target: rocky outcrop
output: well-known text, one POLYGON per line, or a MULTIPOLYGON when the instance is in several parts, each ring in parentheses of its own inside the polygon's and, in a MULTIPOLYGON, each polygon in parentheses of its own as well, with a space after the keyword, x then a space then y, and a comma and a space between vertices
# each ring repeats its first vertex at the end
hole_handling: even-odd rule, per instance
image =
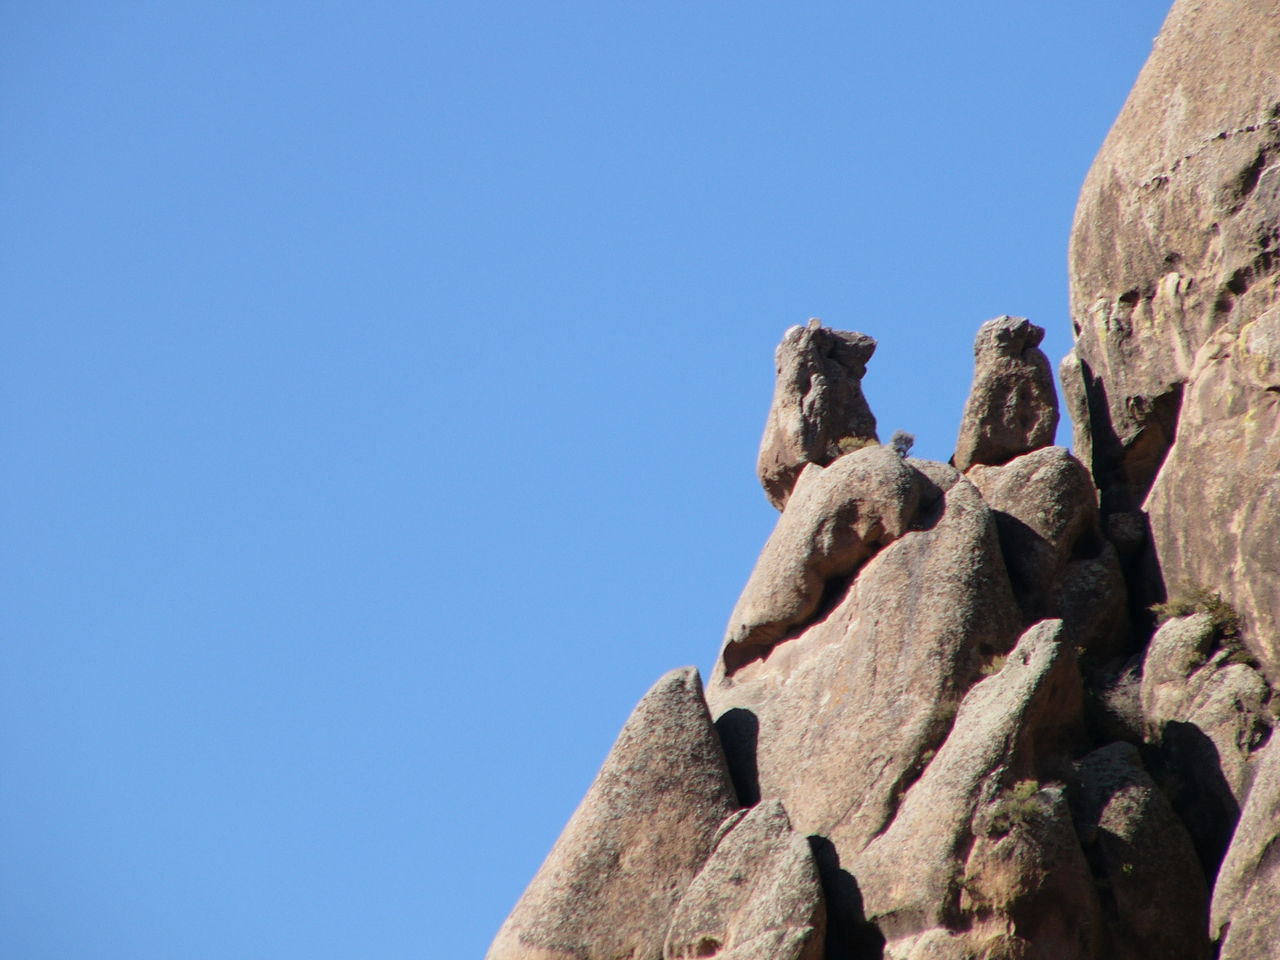
POLYGON ((666 674, 637 705, 583 801, 499 933, 487 956, 488 960, 625 960, 662 955, 663 940, 677 903, 711 851, 719 826, 738 807, 719 741, 709 717, 697 671, 689 667, 666 674))
POLYGON ((1125 106, 1088 174, 1076 213, 1070 250, 1072 314, 1076 345, 1061 370, 1076 426, 1075 447, 1095 475, 1107 514, 1147 508, 1153 552, 1144 589, 1148 598, 1196 586, 1220 590, 1248 622, 1246 642, 1274 678, 1280 665, 1280 552, 1280 488, 1276 367, 1280 258, 1280 12, 1270 0, 1177 0, 1125 106))
POLYGON ((1026 622, 1052 617, 1064 619, 1074 642, 1103 660, 1125 649, 1128 634, 1127 591, 1116 551, 1101 532, 1095 488, 1085 467, 1063 448, 1049 446, 1018 457, 1001 466, 973 465, 966 475, 995 513, 1003 554, 1026 622))
POLYGON ((964 698, 949 734, 916 782, 907 788, 892 823, 851 860, 862 889, 867 915, 887 937, 889 957, 915 956, 923 936, 937 946, 940 931, 962 956, 1004 955, 1093 957, 1099 905, 1060 788, 1041 789, 1040 779, 1063 773, 1081 723, 1081 682, 1062 622, 1045 621, 1025 633, 998 671, 977 683, 964 698))
POLYGON ((640 705, 583 804, 492 947, 489 960, 1056 960, 1209 960, 1280 960, 1280 752, 1272 732, 1280 667, 1280 77, 1280 6, 1255 0, 1177 0, 1152 56, 1085 184, 1071 244, 1074 350, 1061 367, 1076 428, 1075 455, 1052 445, 1058 409, 1038 326, 1003 316, 978 331, 974 382, 951 466, 880 447, 859 383, 875 342, 812 324, 788 331, 777 354, 778 384, 761 451, 760 478, 782 514, 732 614, 704 705, 694 672, 669 674, 640 705))
POLYGON ((816 866, 808 842, 793 830, 781 802, 770 800, 732 816, 723 827, 715 850, 679 903, 666 940, 662 960, 699 960, 710 957, 732 960, 820 960, 825 942, 825 907, 816 866))
POLYGON ((1238 645, 1223 646, 1210 616, 1202 613, 1170 620, 1158 630, 1148 645, 1142 670, 1140 696, 1147 740, 1159 750, 1163 784, 1174 806, 1191 833, 1207 874, 1216 872, 1232 834, 1253 775, 1253 754, 1271 735, 1270 691, 1265 679, 1247 662, 1243 662, 1238 645))
POLYGON ((929 482, 889 448, 875 446, 844 455, 826 468, 807 465, 731 616, 725 639, 725 663, 732 668, 745 660, 760 656, 791 630, 809 621, 818 609, 828 582, 850 575, 874 553, 907 531, 920 505, 922 489, 929 482))
POLYGON ((1049 360, 1038 347, 1045 331, 1024 318, 1002 316, 987 322, 981 328, 975 341, 975 376, 963 414, 953 464, 963 472, 975 464, 1002 464, 1017 456, 1053 443, 1059 417, 1056 392, 1049 360))
POLYGON ((992 515, 975 488, 941 463, 930 468, 950 489, 922 509, 914 527, 869 559, 821 617, 763 658, 744 664, 730 674, 722 659, 706 691, 744 802, 756 797, 781 798, 799 832, 822 837, 831 847, 824 865, 824 887, 834 892, 828 898, 831 937, 840 944, 858 936, 863 919, 855 892, 862 881, 844 881, 862 850, 893 821, 902 796, 943 741, 968 687, 1015 644, 1020 618, 1007 580, 992 515))
POLYGON ((777 376, 775 391, 759 453, 758 472, 770 502, 780 510, 784 507, 803 468, 810 463, 826 466, 843 453, 865 444, 877 443, 876 421, 862 393, 861 382, 877 342, 864 334, 826 329, 818 319, 811 319, 806 327, 794 326, 786 332, 775 354, 777 376))
POLYGON ((1111 960, 1167 960, 1174 957, 1198 960, 1209 957, 1211 950, 1205 922, 1209 892, 1188 833, 1143 767, 1136 747, 1118 742, 1090 753, 1078 765, 1075 803, 1079 830, 1090 862, 1105 894, 1103 905, 1108 945, 1102 954, 1111 960))
POLYGON ((1211 919, 1212 933, 1221 941, 1220 960, 1269 960, 1280 955, 1280 740, 1273 739, 1262 753, 1257 774, 1219 874, 1213 895, 1211 919))

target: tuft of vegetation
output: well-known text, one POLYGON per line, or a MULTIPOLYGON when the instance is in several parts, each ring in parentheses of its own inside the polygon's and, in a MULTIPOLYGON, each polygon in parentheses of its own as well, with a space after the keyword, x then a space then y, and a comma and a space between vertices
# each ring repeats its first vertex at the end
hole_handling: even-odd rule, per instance
POLYGON ((1015 826, 1024 824, 1045 811, 1045 803, 1040 795, 1041 787, 1040 782, 1032 778, 1020 781, 1003 791, 996 803, 996 807, 992 819, 992 825, 997 833, 1009 833, 1015 826))
POLYGON ((1242 627, 1241 617, 1228 601, 1219 593, 1200 586, 1192 586, 1172 594, 1166 602, 1154 604, 1149 608, 1160 624, 1174 618, 1187 616, 1197 613, 1204 613, 1210 617, 1216 634, 1223 638, 1239 637, 1242 627))
POLYGON ((835 445, 838 455, 850 453, 863 448, 874 446, 878 446, 878 442, 874 438, 847 436, 838 440, 835 445))
POLYGON ((981 675, 985 677, 991 676, 999 673, 1006 663, 1008 659, 1008 655, 997 655, 987 662, 983 664, 980 670, 981 675))
POLYGON ((897 430, 892 436, 889 444, 896 453, 903 458, 907 457, 915 441, 914 435, 902 430, 897 430))

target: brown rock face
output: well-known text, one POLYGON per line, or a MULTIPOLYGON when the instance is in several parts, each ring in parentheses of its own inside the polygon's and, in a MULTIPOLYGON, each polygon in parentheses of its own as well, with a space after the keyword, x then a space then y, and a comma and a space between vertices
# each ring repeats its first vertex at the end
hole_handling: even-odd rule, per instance
POLYGON ((1078 765, 1077 814, 1085 849, 1108 895, 1103 906, 1109 945, 1104 955, 1112 960, 1156 960, 1175 957, 1196 960, 1210 957, 1211 949, 1205 923, 1208 890, 1190 838, 1161 792, 1142 767, 1136 747, 1126 743, 1116 743, 1092 752, 1078 765))
POLYGON ((626 960, 661 957, 663 940, 677 903, 711 851, 720 824, 738 806, 718 738, 710 720, 697 671, 689 667, 666 674, 640 702, 628 720, 592 786, 490 948, 487 960, 626 960))
POLYGON ((1216 871, 1228 844, 1253 775, 1255 750, 1271 736, 1270 691, 1263 677, 1247 663, 1236 662, 1238 651, 1219 647, 1211 618, 1204 613, 1167 621, 1150 640, 1143 665, 1140 694, 1147 739, 1159 749, 1167 795, 1190 832, 1208 875, 1216 871))
POLYGON ((1256 779, 1250 791, 1235 834, 1219 873, 1212 900, 1211 929, 1215 937, 1221 938, 1220 960, 1270 960, 1280 955, 1280 741, 1273 739, 1262 753, 1256 779))
POLYGON ((864 930, 855 892, 862 881, 856 866, 858 856, 893 820, 903 793, 945 738, 959 702, 984 665, 1013 647, 1020 619, 1007 579, 992 516, 973 486, 942 464, 929 468, 951 488, 920 512, 916 525, 866 561, 830 611, 794 637, 774 647, 768 657, 749 662, 727 676, 722 662, 709 685, 708 697, 744 802, 759 797, 782 799, 798 831, 824 838, 823 881, 828 897, 830 949, 851 949, 864 930))
POLYGON ((723 838, 679 903, 667 937, 663 960, 697 960, 711 956, 741 960, 818 960, 822 957, 825 931, 825 907, 815 863, 808 842, 794 831, 780 802, 771 799, 732 817, 722 828, 723 838))
POLYGON ((1280 10, 1271 0, 1177 0, 1148 61, 1088 176, 1076 212, 1070 250, 1072 314, 1077 343, 1061 370, 1076 424, 1076 449, 1091 468, 1102 492, 1105 514, 1147 506, 1157 575, 1172 590, 1199 585, 1223 592, 1247 620, 1246 641, 1273 677, 1280 666, 1280 551, 1280 473, 1280 397, 1275 390, 1280 296, 1280 10))
POLYGON ((776 387, 759 453, 758 472, 770 502, 780 510, 784 507, 803 468, 810 463, 826 466, 842 453, 841 441, 878 443, 875 419, 862 393, 861 382, 877 342, 864 334, 829 329, 813 318, 806 327, 790 327, 776 351, 776 387))
POLYGON ((1053 443, 1059 416, 1052 371, 1047 358, 1038 348, 1045 331, 1024 318, 1003 316, 987 322, 980 329, 975 342, 975 376, 963 415, 953 464, 963 472, 975 464, 1002 464, 1017 456, 1053 443))
POLYGON ((995 513, 1002 549, 1016 595, 1028 623, 1047 617, 1064 619, 1073 641, 1103 658, 1122 649, 1128 636, 1127 592, 1116 551, 1101 533, 1096 492, 1086 468, 1064 448, 1049 446, 1018 457, 1001 466, 973 465, 966 475, 995 513))
POLYGON ((912 956, 925 933, 948 930, 948 941, 963 940, 968 956, 988 956, 991 949, 1020 949, 1019 956, 1093 957, 1097 932, 1098 901, 1060 789, 1042 790, 1039 779, 1063 770, 1081 720, 1081 681, 1061 621, 1043 621, 1023 635, 1000 670, 975 685, 964 698, 948 736, 917 781, 907 789, 891 825, 853 859, 853 871, 863 890, 866 912, 886 936, 890 955, 912 956))
POLYGON ((790 630, 809 621, 818 609, 827 583, 850 574, 878 550, 906 532, 917 512, 922 488, 930 483, 890 449, 876 446, 845 454, 825 469, 811 464, 805 469, 730 618, 725 640, 725 664, 731 669, 748 659, 763 655, 790 630))

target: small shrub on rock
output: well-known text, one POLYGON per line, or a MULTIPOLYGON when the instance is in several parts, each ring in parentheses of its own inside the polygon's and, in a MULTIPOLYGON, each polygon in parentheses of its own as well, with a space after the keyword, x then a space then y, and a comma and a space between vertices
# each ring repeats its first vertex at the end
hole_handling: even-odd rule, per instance
POLYGON ((1202 613, 1209 615, 1218 636, 1225 638, 1238 637, 1242 628, 1242 621, 1236 610, 1219 593, 1200 586, 1192 586, 1172 594, 1166 602, 1152 605, 1150 609, 1160 625, 1170 619, 1202 613))

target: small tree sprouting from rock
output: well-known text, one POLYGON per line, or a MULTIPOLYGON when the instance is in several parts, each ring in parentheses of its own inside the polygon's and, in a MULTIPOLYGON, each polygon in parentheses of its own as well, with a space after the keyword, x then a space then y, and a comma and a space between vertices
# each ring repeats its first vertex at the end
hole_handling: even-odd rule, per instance
POLYGON ((915 441, 914 435, 902 430, 897 430, 892 436, 890 440, 890 446, 903 458, 907 457, 915 441))

